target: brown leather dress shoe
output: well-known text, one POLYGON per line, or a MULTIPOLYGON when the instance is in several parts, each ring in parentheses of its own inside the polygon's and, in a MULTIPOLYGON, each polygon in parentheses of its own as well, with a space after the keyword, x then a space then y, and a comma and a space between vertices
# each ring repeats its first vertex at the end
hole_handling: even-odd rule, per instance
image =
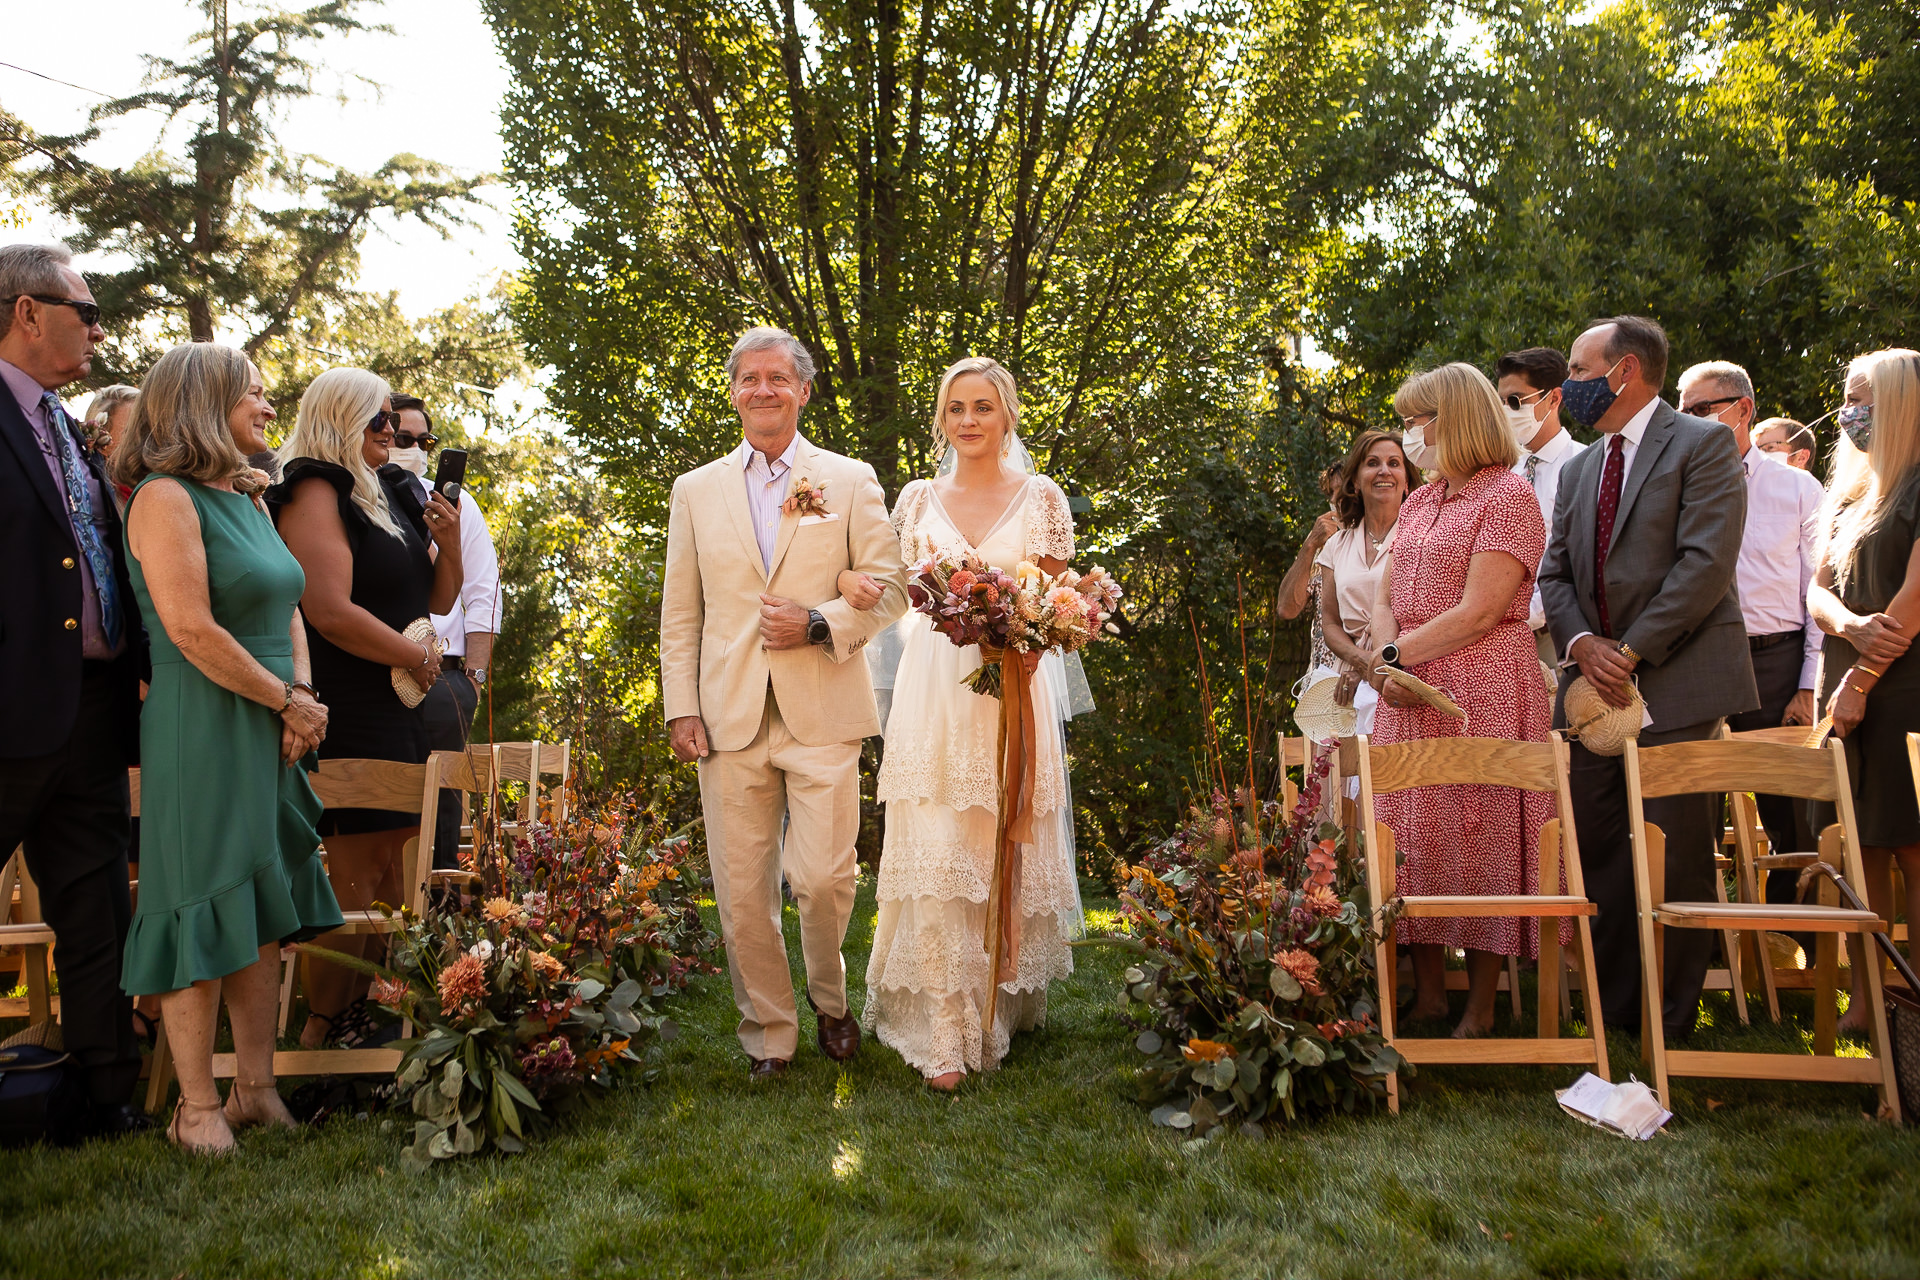
POLYGON ((751 1064, 749 1076, 752 1082, 767 1081, 783 1077, 789 1068, 788 1060, 769 1058, 767 1059, 750 1059, 751 1064))
POLYGON ((844 1062, 853 1058, 859 1050, 861 1037, 858 1021, 851 1013, 843 1017, 835 1018, 820 1012, 816 1005, 817 1033, 817 1042, 824 1055, 837 1062, 844 1062))

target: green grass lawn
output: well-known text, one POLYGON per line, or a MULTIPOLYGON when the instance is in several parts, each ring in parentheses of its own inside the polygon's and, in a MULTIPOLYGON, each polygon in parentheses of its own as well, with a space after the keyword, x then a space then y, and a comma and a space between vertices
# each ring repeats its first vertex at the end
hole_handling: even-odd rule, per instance
MULTIPOLYGON (((818 1055, 804 1017, 803 1051, 786 1081, 751 1088, 731 1030, 735 1019, 725 977, 703 979, 677 1009, 682 1029, 652 1087, 627 1087, 522 1158, 483 1157, 410 1176, 399 1164, 404 1124, 340 1119, 312 1132, 244 1135, 238 1156, 212 1162, 175 1151, 158 1136, 71 1152, 6 1152, 0 1184, 0 1272, 24 1276, 880 1275, 1367 1276, 1915 1275, 1920 1272, 1920 1136, 1864 1118, 1872 1095, 1858 1087, 1680 1082, 1675 1123, 1653 1142, 1632 1143, 1585 1128, 1557 1110, 1551 1090, 1571 1081, 1571 1069, 1430 1069, 1412 1084, 1403 1115, 1369 1114, 1253 1140, 1235 1134, 1191 1150, 1132 1103, 1130 1034, 1111 1017, 1119 953, 1093 948, 1054 996, 1049 1026, 1017 1042, 1007 1065, 950 1097, 931 1094, 891 1051, 871 1042, 845 1070, 818 1055)), ((872 927, 872 884, 865 881, 846 954, 857 991, 872 927)), ((1632 1039, 1614 1037, 1616 1072, 1637 1067, 1632 1039)), ((1739 1038, 1712 1028, 1703 1042, 1739 1038)))

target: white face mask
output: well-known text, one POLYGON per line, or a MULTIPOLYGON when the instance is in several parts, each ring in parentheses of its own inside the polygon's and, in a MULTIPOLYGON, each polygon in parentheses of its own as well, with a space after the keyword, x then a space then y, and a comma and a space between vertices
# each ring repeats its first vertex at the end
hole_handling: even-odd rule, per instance
POLYGON ((1439 463, 1438 447, 1428 442, 1426 436, 1429 427, 1407 426, 1403 433, 1403 448, 1410 463, 1417 469, 1423 471, 1437 470, 1439 463))
POLYGON ((428 465, 428 456, 425 450, 418 447, 407 448, 391 447, 388 460, 422 479, 426 477, 428 465))
POLYGON ((1539 432, 1543 424, 1534 416, 1534 409, 1530 406, 1524 406, 1518 409, 1505 408, 1509 428, 1516 443, 1523 452, 1529 450, 1529 443, 1539 432))

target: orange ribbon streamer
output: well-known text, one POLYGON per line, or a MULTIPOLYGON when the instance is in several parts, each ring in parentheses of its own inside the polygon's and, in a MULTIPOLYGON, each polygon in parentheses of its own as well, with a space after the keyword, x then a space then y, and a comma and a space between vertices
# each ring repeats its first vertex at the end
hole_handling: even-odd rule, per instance
POLYGON ((984 943, 990 958, 990 986, 983 1021, 983 1043, 990 1043, 999 989, 1005 975, 1017 973, 1021 923, 1020 900, 1021 845, 1034 843, 1032 810, 1035 762, 1035 723, 1030 676, 1022 653, 1014 649, 994 650, 983 647, 983 659, 1000 664, 1001 688, 998 742, 997 828, 984 943))

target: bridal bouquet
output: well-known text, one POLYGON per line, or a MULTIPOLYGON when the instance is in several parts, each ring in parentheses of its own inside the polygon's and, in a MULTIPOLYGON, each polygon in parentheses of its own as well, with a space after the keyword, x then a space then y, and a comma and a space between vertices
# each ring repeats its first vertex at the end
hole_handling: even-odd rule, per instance
POLYGON ((957 557, 935 554, 916 566, 907 588, 911 607, 930 618, 936 630, 957 646, 980 645, 986 661, 963 681, 974 692, 997 697, 1002 693, 999 655, 1010 649, 1020 652, 1076 651, 1097 638, 1117 607, 1122 591, 1106 570, 1096 567, 1081 575, 1069 569, 1053 576, 1023 560, 1012 575, 984 563, 976 554, 957 557))

